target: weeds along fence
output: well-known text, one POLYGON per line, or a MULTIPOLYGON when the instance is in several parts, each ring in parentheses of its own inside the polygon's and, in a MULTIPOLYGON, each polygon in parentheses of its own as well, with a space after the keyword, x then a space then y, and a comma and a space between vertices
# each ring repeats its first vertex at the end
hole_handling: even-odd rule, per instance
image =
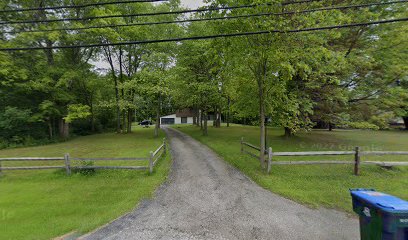
MULTIPOLYGON (((273 165, 323 165, 327 164, 342 165, 354 165, 354 175, 358 176, 360 173, 360 165, 375 165, 386 168, 391 168, 395 166, 408 166, 408 162, 375 161, 362 161, 361 158, 363 156, 367 156, 402 155, 408 155, 408 151, 362 151, 360 147, 355 147, 353 151, 321 151, 299 152, 274 152, 271 146, 264 153, 267 157, 267 171, 269 174, 273 165), (335 160, 313 161, 273 161, 274 156, 286 157, 309 156, 354 156, 353 160, 348 161, 346 160, 335 160)), ((241 153, 249 155, 259 160, 259 153, 255 154, 246 150, 246 148, 250 148, 256 150, 260 153, 260 148, 244 141, 244 138, 241 138, 241 153)))
POLYGON ((154 151, 151 151, 148 157, 134 158, 73 158, 68 154, 66 154, 62 157, 40 157, 0 158, 0 176, 4 171, 27 170, 38 170, 61 169, 65 169, 67 175, 71 175, 72 170, 91 169, 111 169, 142 170, 149 170, 149 173, 152 173, 155 167, 162 156, 166 155, 167 149, 166 143, 166 139, 163 139, 163 143, 154 151), (76 166, 72 166, 72 161, 87 161, 91 162, 106 161, 148 161, 148 166, 96 166, 92 165, 76 166), (64 161, 64 165, 56 166, 29 166, 7 167, 3 167, 2 162, 37 162, 40 161, 45 162, 60 161, 64 161))

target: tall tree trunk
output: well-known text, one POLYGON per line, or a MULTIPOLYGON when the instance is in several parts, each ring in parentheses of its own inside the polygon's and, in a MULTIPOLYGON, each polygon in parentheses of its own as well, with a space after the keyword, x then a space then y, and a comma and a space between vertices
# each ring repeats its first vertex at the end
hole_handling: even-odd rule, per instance
POLYGON ((333 130, 333 124, 329 122, 328 127, 330 132, 331 131, 333 130))
POLYGON ((126 110, 122 110, 121 118, 122 116, 121 123, 122 121, 121 126, 121 131, 122 133, 126 133, 126 129, 125 131, 127 125, 126 122, 126 110))
POLYGON ((156 110, 156 116, 155 133, 155 137, 158 137, 159 136, 160 122, 160 114, 161 102, 161 98, 160 93, 158 97, 158 102, 156 110))
POLYGON ((292 130, 290 128, 286 127, 284 128, 285 132, 285 137, 288 138, 293 136, 294 135, 292 130))
POLYGON ((265 132, 265 108, 263 103, 263 94, 260 94, 260 103, 260 159, 261 166, 264 167, 265 157, 265 150, 266 148, 265 143, 266 139, 265 132))
POLYGON ((217 108, 216 113, 216 122, 215 126, 216 128, 220 128, 221 126, 221 108, 217 108))
POLYGON ((213 124, 215 128, 218 128, 218 107, 215 108, 214 116, 214 120, 213 124))
MULTIPOLYGON (((120 76, 119 74, 120 81, 122 85, 121 90, 121 96, 123 101, 125 101, 125 94, 123 86, 124 81, 123 76, 123 61, 122 63, 123 53, 121 45, 119 48, 119 66, 120 76)), ((126 111, 124 108, 122 111, 122 120, 121 129, 122 133, 126 133, 125 129, 126 127, 126 111)))
POLYGON ((114 79, 115 89, 116 108, 117 121, 116 132, 119 133, 120 133, 121 127, 120 121, 121 122, 120 118, 120 114, 119 99, 119 93, 117 79, 115 75, 114 79))
POLYGON ((65 120, 61 118, 60 120, 59 118, 59 134, 62 139, 66 139, 69 138, 69 123, 66 123, 65 120))
POLYGON ((267 66, 267 61, 266 57, 261 57, 260 62, 253 69, 258 85, 259 108, 260 122, 260 155, 259 159, 262 167, 266 166, 265 165, 265 152, 266 148, 265 144, 266 140, 265 131, 265 119, 266 115, 265 110, 265 84, 264 82, 266 78, 267 66))
POLYGON ((203 124, 204 118, 204 114, 203 110, 201 110, 201 114, 199 115, 201 115, 200 120, 200 127, 202 131, 203 129, 203 124))
POLYGON ((197 109, 196 112, 197 119, 196 126, 200 127, 198 126, 200 126, 201 118, 201 113, 199 109, 197 109))
POLYGON ((197 117, 198 118, 196 109, 193 109, 193 114, 194 112, 193 119, 193 125, 197 125, 197 119, 198 121, 197 117))
POLYGON ((228 95, 228 105, 227 120, 226 118, 227 122, 227 127, 230 127, 230 98, 228 95))
POLYGON ((127 114, 128 118, 127 133, 131 133, 132 131, 132 121, 133 123, 132 118, 132 113, 131 109, 128 109, 128 113, 127 114))
POLYGON ((53 138, 53 128, 52 124, 52 120, 51 116, 48 120, 48 125, 49 135, 49 139, 52 140, 53 138))
POLYGON ((204 112, 204 119, 203 134, 204 136, 208 136, 208 114, 206 109, 204 112))
POLYGON ((265 150, 267 150, 268 146, 268 132, 267 119, 265 119, 265 150))
POLYGON ((120 119, 120 113, 119 100, 119 96, 118 81, 115 72, 115 68, 113 62, 112 54, 110 48, 108 47, 104 48, 103 48, 105 55, 106 58, 111 68, 111 71, 114 82, 115 93, 116 107, 116 121, 117 119, 116 128, 116 132, 119 133, 121 128, 120 125, 121 120, 120 119))
POLYGON ((52 41, 48 40, 46 40, 46 47, 49 49, 44 50, 47 57, 47 62, 49 66, 53 66, 54 64, 54 60, 53 51, 54 50, 50 49, 53 45, 52 41))
POLYGON ((68 139, 70 135, 69 136, 69 131, 70 127, 68 122, 67 124, 64 119, 64 126, 63 124, 64 130, 64 136, 63 134, 64 139, 68 139))
POLYGON ((404 125, 405 125, 405 129, 408 130, 408 116, 404 116, 406 117, 403 117, 404 125))

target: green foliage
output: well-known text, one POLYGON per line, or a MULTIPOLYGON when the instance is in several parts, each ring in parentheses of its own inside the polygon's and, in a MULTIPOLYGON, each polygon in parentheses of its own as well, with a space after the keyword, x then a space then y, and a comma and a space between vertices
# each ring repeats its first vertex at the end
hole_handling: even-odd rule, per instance
POLYGON ((373 116, 371 118, 369 121, 371 123, 379 127, 379 129, 384 130, 386 130, 390 128, 389 125, 390 121, 394 119, 395 119, 395 115, 391 112, 387 113, 384 113, 373 116))
POLYGON ((347 127, 355 129, 360 129, 375 130, 379 130, 380 128, 380 127, 374 124, 367 122, 349 122, 348 124, 347 122, 347 127))
POLYGON ((30 134, 31 134, 32 127, 36 127, 34 126, 31 120, 31 111, 27 109, 19 109, 15 107, 6 107, 4 112, 0 112, 0 134, 2 137, 2 146, 4 147, 10 145, 8 144, 15 145, 20 145, 31 140, 30 134))
MULTIPOLYGON (((398 117, 407 117, 408 107, 407 83, 408 68, 404 61, 408 58, 407 25, 400 23, 294 34, 274 34, 187 42, 104 47, 89 49, 62 49, 54 51, 12 52, 0 52, 0 112, 9 107, 31 110, 31 120, 37 124, 30 135, 35 138, 58 139, 63 118, 72 125, 71 132, 84 134, 115 127, 118 132, 125 132, 125 125, 129 128, 131 121, 156 118, 158 114, 170 113, 179 108, 201 109, 207 112, 226 111, 229 98, 233 118, 243 122, 259 121, 260 115, 270 118, 274 125, 285 127, 293 133, 302 130, 310 130, 317 122, 319 126, 335 126, 346 120, 354 122, 371 122, 383 129, 387 128, 385 119, 377 119, 378 114, 392 112, 398 117), (108 64, 109 70, 103 74, 92 66, 102 61, 108 64), (220 93, 217 87, 219 82, 224 84, 220 93)), ((406 3, 368 8, 350 9, 346 11, 324 11, 280 17, 275 16, 231 19, 224 21, 195 22, 184 25, 179 24, 112 28, 96 28, 80 31, 73 35, 71 31, 51 31, 39 33, 23 33, 6 35, 0 30, 0 45, 9 47, 73 45, 127 41, 137 39, 158 39, 175 37, 209 35, 238 32, 261 31, 268 29, 297 29, 403 17, 406 11, 406 3)), ((99 8, 67 9, 55 11, 35 11, 1 14, 0 21, 28 19, 76 18, 95 16, 174 11, 181 9, 179 0, 156 5, 150 3, 109 5, 99 8)), ((1 25, 1 29, 7 31, 44 29, 178 20, 178 15, 161 15, 138 18, 108 18, 83 21, 60 22, 32 25, 1 25)), ((294 11, 327 6, 325 1, 318 1, 307 4, 293 4, 283 6, 268 4, 262 7, 200 13, 191 17, 200 18, 231 16, 264 12, 294 11)), ((1 2, 2 6, 18 6, 27 8, 68 4, 69 1, 6 0, 1 2)), ((225 6, 253 3, 270 3, 265 0, 250 1, 238 0, 207 0, 211 6, 225 6)), ((80 0, 75 4, 84 4, 90 1, 80 0)), ((361 0, 354 0, 352 4, 365 3, 361 0)))
MULTIPOLYGON (((312 121, 323 125, 340 125, 345 115, 356 121, 366 121, 382 112, 396 111, 398 116, 404 116, 407 102, 405 89, 400 91, 408 72, 403 59, 407 59, 406 42, 401 39, 406 38, 406 24, 397 24, 355 28, 332 31, 322 31, 304 34, 278 34, 226 39, 223 44, 213 44, 225 56, 229 73, 224 75, 233 83, 228 85, 233 101, 232 109, 237 118, 259 116, 259 100, 265 108, 265 113, 277 125, 288 128, 293 132, 303 129, 309 129, 313 126, 312 121), (395 85, 397 79, 400 86, 395 85)), ((244 32, 248 30, 283 29, 294 29, 354 22, 363 22, 403 15, 405 8, 397 3, 389 8, 381 7, 344 12, 340 11, 321 12, 291 16, 291 20, 284 18, 251 18, 228 21, 222 24, 208 23, 207 28, 221 32, 244 32)), ((297 4, 279 8, 273 5, 268 6, 263 10, 273 12, 303 10, 304 6, 297 4)), ((220 1, 214 0, 208 2, 218 5, 245 3, 245 1, 220 1)), ((310 3, 310 8, 317 8, 326 4, 322 2, 310 3)), ((384 128, 384 121, 373 120, 384 128)), ((259 10, 248 9, 247 14, 259 10)), ((238 14, 233 11, 225 15, 233 15, 238 14)), ((355 1, 355 3, 362 3, 365 1, 355 1)))
POLYGON ((89 118, 88 117, 91 115, 90 108, 90 107, 86 105, 77 104, 73 104, 68 106, 68 113, 67 117, 64 118, 66 122, 70 123, 76 120, 89 118))
POLYGON ((17 129, 21 128, 29 123, 31 111, 29 110, 23 110, 13 107, 6 107, 5 111, 1 113, 0 114, 0 129, 5 130, 10 130, 17 129))

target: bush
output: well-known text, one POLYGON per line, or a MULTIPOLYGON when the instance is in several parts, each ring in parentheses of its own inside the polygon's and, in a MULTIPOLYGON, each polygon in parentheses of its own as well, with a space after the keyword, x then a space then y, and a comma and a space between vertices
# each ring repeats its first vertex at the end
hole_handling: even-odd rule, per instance
POLYGON ((62 140, 57 139, 51 140, 45 138, 37 139, 29 135, 27 136, 23 136, 17 135, 8 139, 2 138, 0 138, 0 149, 12 148, 27 147, 37 146, 60 142, 62 140))
MULTIPOLYGON (((75 173, 79 173, 79 174, 87 176, 95 174, 95 169, 91 168, 89 169, 80 169, 74 170, 75 173)), ((80 166, 85 167, 90 167, 94 166, 94 162, 92 161, 85 161, 85 160, 80 162, 80 166)))
POLYGON ((367 122, 350 122, 346 125, 350 128, 357 129, 375 130, 379 130, 380 128, 380 127, 374 124, 367 122))
POLYGON ((390 124, 389 124, 391 120, 395 117, 393 113, 385 113, 377 115, 371 117, 370 122, 371 123, 376 125, 381 129, 383 130, 390 129, 390 124))
POLYGON ((3 149, 8 147, 8 141, 4 140, 6 139, 0 138, 0 149, 3 149))
POLYGON ((26 135, 30 130, 29 126, 30 120, 29 122, 31 111, 29 110, 24 110, 13 107, 8 107, 2 112, 0 112, 0 134, 5 138, 11 141, 11 142, 18 143, 24 139, 18 139, 15 137, 26 135))

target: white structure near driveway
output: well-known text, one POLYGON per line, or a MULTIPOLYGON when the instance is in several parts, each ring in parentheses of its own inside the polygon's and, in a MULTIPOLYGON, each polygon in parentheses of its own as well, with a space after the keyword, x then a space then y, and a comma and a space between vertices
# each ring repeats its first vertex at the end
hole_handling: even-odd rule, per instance
POLYGON ((167 116, 163 116, 160 118, 160 122, 162 125, 187 124, 193 124, 194 120, 193 121, 194 115, 193 111, 189 109, 184 109, 186 110, 182 110, 178 111, 174 114, 173 114, 167 116))

